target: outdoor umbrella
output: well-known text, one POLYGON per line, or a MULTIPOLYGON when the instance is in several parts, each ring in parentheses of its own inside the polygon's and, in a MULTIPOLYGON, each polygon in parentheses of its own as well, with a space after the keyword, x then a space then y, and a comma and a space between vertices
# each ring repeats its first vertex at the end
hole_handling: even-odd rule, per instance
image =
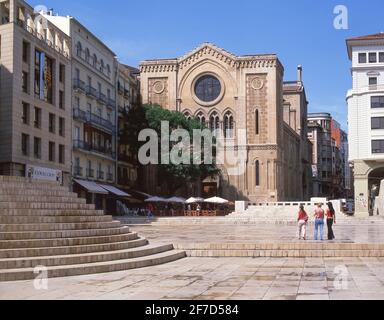
POLYGON ((202 198, 198 198, 192 197, 185 201, 186 204, 203 203, 204 201, 204 199, 202 198))
POLYGON ((180 197, 174 197, 164 200, 169 203, 180 203, 184 204, 185 203, 185 199, 180 197))
POLYGON ((167 200, 163 198, 159 197, 153 197, 146 199, 145 202, 154 202, 152 203, 161 202, 167 202, 167 200))
POLYGON ((207 199, 203 202, 207 203, 216 204, 225 204, 229 203, 229 201, 219 197, 214 197, 212 198, 207 199))

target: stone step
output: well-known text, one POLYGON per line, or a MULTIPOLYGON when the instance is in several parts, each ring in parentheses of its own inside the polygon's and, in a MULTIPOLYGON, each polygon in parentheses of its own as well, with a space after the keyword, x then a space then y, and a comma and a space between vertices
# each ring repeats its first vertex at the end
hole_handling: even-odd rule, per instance
MULTIPOLYGON (((111 261, 78 265, 72 265, 52 267, 47 267, 47 274, 48 278, 83 275, 88 274, 92 274, 112 272, 147 267, 172 262, 184 258, 186 255, 184 251, 178 251, 172 250, 149 256, 131 259, 111 261)), ((35 279, 37 275, 34 268, 25 268, 21 269, 14 269, 0 270, 0 281, 14 281, 35 279)))
POLYGON ((68 238, 89 237, 102 236, 106 236, 122 234, 130 232, 128 227, 117 227, 119 228, 97 229, 69 230, 59 231, 41 231, 19 232, 14 232, 0 233, 0 240, 17 240, 40 239, 68 238))
POLYGON ((77 194, 69 191, 65 191, 45 190, 44 191, 33 189, 6 189, 8 190, 3 190, 0 194, 2 196, 43 196, 64 197, 72 197, 77 198, 78 196, 77 194))
POLYGON ((92 204, 78 203, 43 203, 35 202, 31 203, 27 202, 0 202, 0 210, 3 209, 83 209, 94 210, 95 208, 96 207, 92 204))
POLYGON ((0 193, 1 195, 3 191, 12 190, 15 192, 26 190, 37 190, 41 192, 42 191, 50 191, 48 190, 67 192, 69 191, 69 188, 65 186, 55 185, 38 184, 34 183, 11 183, 7 184, 4 183, 0 184, 0 193))
POLYGON ((81 237, 75 238, 63 238, 41 239, 12 240, 0 240, 0 249, 22 249, 20 248, 29 249, 39 248, 54 247, 58 247, 79 246, 88 245, 107 244, 119 242, 130 241, 138 239, 138 236, 136 232, 126 232, 128 233, 121 234, 102 236, 81 237))
POLYGON ((30 248, 8 249, 0 249, 0 259, 7 259, 16 258, 31 257, 52 256, 67 255, 84 254, 96 252, 115 251, 135 248, 144 246, 148 245, 148 240, 142 238, 139 238, 128 241, 97 244, 85 245, 72 246, 54 247, 30 248))
POLYGON ((100 210, 86 209, 0 209, 0 216, 27 216, 36 217, 41 216, 48 217, 63 216, 61 217, 82 216, 100 216, 104 215, 104 211, 100 210))
POLYGON ((103 229, 120 227, 121 223, 118 221, 111 221, 107 222, 92 222, 70 223, 53 223, 31 224, 0 224, 0 233, 17 232, 45 231, 52 231, 75 230, 98 229, 103 229))
POLYGON ((0 224, 11 224, 9 225, 18 224, 35 224, 58 223, 70 223, 103 222, 112 222, 112 216, 91 215, 83 216, 24 216, 4 215, 0 215, 0 224))
POLYGON ((37 266, 44 266, 46 267, 72 265, 94 263, 110 261, 130 259, 152 255, 172 250, 174 245, 147 245, 143 247, 112 251, 96 252, 82 254, 65 255, 53 256, 31 257, 4 259, 0 259, 0 269, 34 268, 37 266))
POLYGON ((35 180, 31 180, 30 178, 18 176, 0 176, 0 184, 3 183, 13 183, 11 182, 19 183, 31 183, 31 182, 35 184, 54 185, 58 185, 60 184, 56 181, 35 180))
POLYGON ((82 204, 86 204, 86 199, 74 197, 61 197, 39 196, 1 196, 0 194, 0 205, 1 203, 14 202, 21 203, 25 202, 32 203, 58 203, 62 204, 69 203, 75 204, 76 203, 82 204))
POLYGON ((214 244, 210 243, 192 244, 178 244, 174 247, 179 250, 185 250, 188 256, 193 257, 263 257, 286 258, 284 257, 299 258, 316 257, 320 258, 339 257, 384 257, 384 245, 376 244, 348 244, 314 243, 306 242, 301 244, 297 243, 273 244, 260 243, 256 244, 247 243, 243 244, 237 243, 229 243, 214 244))

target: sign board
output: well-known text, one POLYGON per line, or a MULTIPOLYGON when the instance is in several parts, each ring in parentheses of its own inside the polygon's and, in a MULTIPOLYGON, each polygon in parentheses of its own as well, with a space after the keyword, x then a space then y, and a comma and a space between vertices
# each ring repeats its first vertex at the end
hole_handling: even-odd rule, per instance
POLYGON ((26 167, 26 176, 35 180, 41 180, 57 182, 61 182, 62 180, 62 172, 63 171, 40 167, 28 165, 26 167))

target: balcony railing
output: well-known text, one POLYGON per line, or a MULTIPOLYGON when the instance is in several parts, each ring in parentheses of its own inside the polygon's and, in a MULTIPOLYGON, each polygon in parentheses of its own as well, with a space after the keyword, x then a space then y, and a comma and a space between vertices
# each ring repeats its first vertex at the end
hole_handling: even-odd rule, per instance
POLYGON ((108 98, 107 105, 113 108, 117 107, 116 106, 116 101, 110 98, 108 98))
POLYGON ((84 141, 78 140, 74 140, 73 143, 73 147, 76 149, 90 152, 94 152, 107 156, 111 158, 115 158, 115 155, 112 149, 112 148, 105 146, 88 143, 84 141))
POLYGON ((79 89, 83 91, 85 91, 86 85, 85 87, 85 83, 82 80, 78 79, 74 78, 76 79, 73 79, 73 85, 74 89, 79 89))
POLYGON ((74 108, 73 111, 73 117, 76 119, 80 120, 97 127, 109 131, 107 132, 112 134, 115 130, 115 127, 112 122, 92 113, 84 111, 78 108, 74 108))
POLYGON ((125 89, 124 90, 124 95, 127 99, 128 98, 130 97, 130 93, 129 90, 125 89))
POLYGON ((98 94, 97 89, 96 89, 89 85, 87 85, 86 88, 86 93, 87 95, 95 98, 98 99, 99 95, 98 94))
POLYGON ((107 104, 108 103, 108 99, 107 99, 106 95, 102 94, 104 93, 98 92, 98 94, 97 99, 101 102, 105 104, 107 104))
POLYGON ((104 180, 105 173, 102 171, 97 171, 97 179, 100 180, 104 180))
POLYGON ((75 166, 74 169, 74 175, 77 176, 83 176, 83 168, 79 166, 75 166))
POLYGON ((113 180, 113 174, 111 173, 107 173, 107 181, 112 182, 113 180))
POLYGON ((89 178, 94 178, 94 171, 95 170, 88 168, 86 170, 86 176, 89 178))

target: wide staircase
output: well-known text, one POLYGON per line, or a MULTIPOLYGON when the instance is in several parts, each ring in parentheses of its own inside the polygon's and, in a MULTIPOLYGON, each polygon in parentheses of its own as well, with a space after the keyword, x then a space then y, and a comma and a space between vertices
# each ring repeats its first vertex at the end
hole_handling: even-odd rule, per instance
POLYGON ((86 204, 86 200, 78 198, 77 194, 69 192, 67 188, 61 186, 56 183, 31 181, 25 178, 17 177, 0 177, 0 281, 12 281, 33 279, 37 277, 39 271, 45 270, 49 278, 119 271, 156 265, 170 262, 185 257, 185 252, 181 250, 174 250, 173 244, 152 245, 145 239, 140 237, 118 221, 113 221, 111 216, 106 216, 103 211, 95 210, 94 205, 86 204))

